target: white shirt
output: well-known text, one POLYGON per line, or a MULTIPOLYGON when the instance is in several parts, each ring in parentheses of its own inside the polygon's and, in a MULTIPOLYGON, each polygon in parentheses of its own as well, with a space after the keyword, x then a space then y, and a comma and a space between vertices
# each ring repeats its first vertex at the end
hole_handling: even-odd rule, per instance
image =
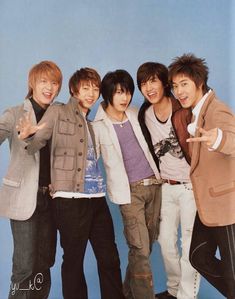
POLYGON ((167 122, 163 123, 157 120, 154 111, 152 104, 146 111, 145 116, 145 122, 148 129, 149 130, 156 155, 159 159, 161 176, 164 179, 169 179, 184 182, 190 182, 189 174, 190 170, 190 167, 185 158, 173 128, 170 115, 167 122))
MULTIPOLYGON (((195 136, 196 131, 197 127, 198 118, 201 110, 210 93, 212 92, 211 88, 202 98, 197 104, 192 111, 192 113, 194 117, 194 121, 188 125, 187 129, 190 134, 190 135, 195 136)), ((220 144, 222 139, 223 133, 222 135, 222 130, 218 128, 218 134, 217 138, 215 142, 211 148, 208 149, 210 150, 216 150, 220 144)))

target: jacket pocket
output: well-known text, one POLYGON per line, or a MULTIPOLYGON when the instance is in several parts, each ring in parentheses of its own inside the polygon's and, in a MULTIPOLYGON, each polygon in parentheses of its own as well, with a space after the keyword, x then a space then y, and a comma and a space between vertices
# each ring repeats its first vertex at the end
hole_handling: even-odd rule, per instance
POLYGON ((75 129, 76 123, 71 121, 72 120, 67 119, 65 120, 59 120, 58 125, 58 133, 61 134, 70 135, 74 135, 75 133, 75 129))
POLYGON ((123 218, 124 224, 124 234, 125 236, 129 247, 133 247, 142 248, 142 244, 140 234, 138 223, 136 218, 135 217, 131 217, 129 218, 123 218))
POLYGON ((19 181, 15 181, 5 178, 4 177, 2 181, 4 185, 11 187, 16 187, 16 188, 20 186, 20 182, 19 181))
POLYGON ((68 170, 73 170, 75 167, 75 149, 71 148, 57 148, 55 149, 54 158, 54 167, 55 169, 68 170))
POLYGON ((209 188, 209 192, 212 197, 215 197, 222 196, 229 193, 234 192, 235 192, 235 181, 231 181, 231 182, 225 184, 217 185, 219 186, 209 188))

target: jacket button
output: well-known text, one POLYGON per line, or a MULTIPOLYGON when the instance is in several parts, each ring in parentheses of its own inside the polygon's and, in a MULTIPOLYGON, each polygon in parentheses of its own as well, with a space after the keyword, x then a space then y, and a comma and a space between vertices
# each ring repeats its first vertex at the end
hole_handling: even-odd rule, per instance
POLYGON ((77 171, 81 171, 81 168, 78 168, 77 171))
POLYGON ((78 155, 81 156, 82 156, 82 152, 79 152, 78 155))
POLYGON ((80 129, 82 126, 82 124, 79 124, 80 129))
POLYGON ((64 155, 67 155, 67 152, 64 152, 64 155))
POLYGON ((80 139, 81 144, 83 141, 84 143, 84 139, 80 139))
POLYGON ((78 113, 80 112, 76 111, 76 115, 80 114, 78 113))

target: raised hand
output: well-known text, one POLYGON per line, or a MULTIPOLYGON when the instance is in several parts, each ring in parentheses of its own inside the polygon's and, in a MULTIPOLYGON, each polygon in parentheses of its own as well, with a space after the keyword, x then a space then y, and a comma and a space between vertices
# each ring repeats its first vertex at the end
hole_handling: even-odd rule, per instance
POLYGON ((19 119, 19 123, 16 126, 17 131, 19 132, 18 137, 18 138, 22 140, 25 139, 31 135, 35 134, 37 131, 45 127, 45 123, 43 123, 40 125, 33 125, 32 122, 32 110, 26 113, 25 113, 23 117, 19 119))
POLYGON ((187 139, 186 141, 189 142, 204 142, 210 149, 213 146, 217 139, 218 134, 218 130, 219 129, 215 128, 208 130, 206 130, 202 128, 199 128, 199 133, 200 131, 201 135, 200 137, 192 137, 187 139))

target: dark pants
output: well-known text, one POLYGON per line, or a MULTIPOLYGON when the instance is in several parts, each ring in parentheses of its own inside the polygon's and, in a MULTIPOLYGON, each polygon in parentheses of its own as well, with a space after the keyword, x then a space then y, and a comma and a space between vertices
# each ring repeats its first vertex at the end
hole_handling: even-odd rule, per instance
POLYGON ((226 226, 209 227, 204 225, 197 214, 195 220, 190 251, 190 261, 193 267, 197 269, 214 287, 226 297, 230 299, 235 299, 235 224, 226 226), (219 259, 215 256, 217 248, 219 249, 221 259, 219 259))
POLYGON ((119 256, 115 242, 113 225, 111 215, 108 206, 104 197, 100 198, 81 198, 77 199, 55 198, 53 201, 53 209, 55 218, 60 235, 61 246, 64 251, 62 267, 62 281, 63 295, 65 299, 88 299, 87 288, 83 267, 84 257, 88 240, 89 240, 93 249, 97 262, 98 272, 100 284, 101 299, 123 299, 120 266, 119 256))
POLYGON ((12 281, 8 299, 44 299, 48 298, 51 284, 50 267, 53 266, 55 260, 56 242, 56 229, 53 220, 51 209, 51 202, 52 200, 48 193, 44 194, 40 192, 37 197, 37 206, 33 215, 26 221, 11 220, 11 226, 13 237, 14 248, 13 257, 12 281))

